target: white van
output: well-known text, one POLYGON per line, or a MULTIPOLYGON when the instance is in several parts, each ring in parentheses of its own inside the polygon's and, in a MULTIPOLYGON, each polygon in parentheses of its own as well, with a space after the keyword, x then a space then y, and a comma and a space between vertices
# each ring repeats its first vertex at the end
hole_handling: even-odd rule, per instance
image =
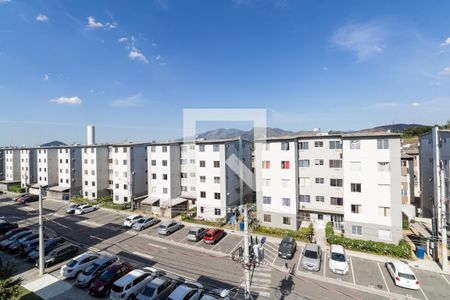
POLYGON ((116 300, 133 299, 143 290, 147 283, 151 282, 155 278, 161 275, 156 269, 150 268, 144 268, 143 270, 137 269, 130 272, 119 279, 113 283, 109 299, 116 300))

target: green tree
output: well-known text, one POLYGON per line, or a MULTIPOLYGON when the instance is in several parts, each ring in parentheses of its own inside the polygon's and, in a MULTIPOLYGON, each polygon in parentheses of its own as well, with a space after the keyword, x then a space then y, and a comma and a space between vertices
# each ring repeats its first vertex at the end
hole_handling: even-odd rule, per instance
POLYGON ((18 299, 20 292, 20 287, 22 282, 22 278, 14 278, 12 277, 17 269, 17 265, 12 261, 4 262, 0 257, 0 300, 7 300, 18 299))

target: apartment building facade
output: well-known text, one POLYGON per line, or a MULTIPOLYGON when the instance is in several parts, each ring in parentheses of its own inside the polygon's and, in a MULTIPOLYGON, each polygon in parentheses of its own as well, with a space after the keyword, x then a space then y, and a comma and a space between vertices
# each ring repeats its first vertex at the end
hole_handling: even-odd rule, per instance
POLYGON ((37 184, 43 187, 52 187, 58 185, 58 149, 52 148, 37 148, 37 184))
POLYGON ((196 199, 196 147, 195 142, 191 141, 184 141, 180 146, 180 170, 182 175, 181 178, 181 196, 188 199, 194 206, 196 199))
POLYGON ((20 153, 21 175, 21 187, 26 188, 37 182, 37 153, 36 149, 30 148, 25 148, 20 149, 20 153))
POLYGON ((0 181, 3 181, 5 178, 5 173, 4 156, 4 150, 2 149, 0 149, 0 181))
POLYGON ((400 140, 398 135, 371 136, 367 135, 339 135, 313 134, 283 138, 271 138, 264 141, 255 141, 255 165, 258 217, 262 225, 297 230, 302 221, 311 221, 317 227, 323 227, 328 221, 332 221, 336 230, 344 231, 346 236, 362 239, 380 240, 397 243, 401 236, 400 179, 400 140), (379 140, 388 140, 388 149, 377 149, 377 142, 379 140), (385 169, 390 168, 387 172, 378 172, 379 162, 385 169), (380 233, 373 231, 379 226, 385 230, 380 233), (378 216, 378 210, 386 212, 386 216, 378 216), (382 197, 377 196, 377 192, 383 192, 382 197), (358 143, 360 151, 356 150, 358 143))
POLYGON ((17 148, 8 148, 10 149, 5 149, 4 154, 5 176, 5 181, 12 182, 20 182, 21 178, 20 167, 20 150, 17 148))
POLYGON ((147 194, 148 190, 148 183, 147 148, 147 144, 117 144, 109 146, 109 188, 113 197, 113 202, 115 203, 122 204, 131 203, 131 201, 147 194))
POLYGON ((82 171, 82 193, 83 197, 92 200, 102 196, 106 196, 110 194, 108 189, 109 185, 109 165, 108 161, 109 157, 109 147, 106 145, 91 145, 89 146, 85 146, 81 149, 82 171))
POLYGON ((196 195, 197 217, 208 220, 214 220, 227 217, 231 212, 231 210, 240 204, 241 190, 245 198, 252 196, 252 189, 244 183, 241 187, 241 177, 227 165, 227 160, 234 157, 239 159, 247 169, 251 170, 251 154, 252 150, 250 141, 235 139, 230 139, 228 140, 197 140, 195 157, 196 165, 196 195))
POLYGON ((82 188, 82 169, 81 150, 81 146, 75 145, 71 146, 57 147, 57 164, 58 162, 57 171, 58 177, 57 186, 49 187, 47 194, 50 197, 60 199, 69 199, 75 196, 81 196, 82 188))

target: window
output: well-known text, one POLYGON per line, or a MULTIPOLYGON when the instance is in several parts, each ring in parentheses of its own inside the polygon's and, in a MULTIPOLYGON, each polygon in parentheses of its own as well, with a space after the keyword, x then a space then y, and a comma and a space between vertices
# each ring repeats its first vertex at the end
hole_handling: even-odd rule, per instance
POLYGON ((200 182, 205 183, 206 181, 206 176, 200 176, 200 182))
POLYGON ((355 214, 360 214, 361 212, 361 205, 352 204, 351 207, 351 212, 355 214))
POLYGON ((281 145, 281 150, 284 151, 289 151, 289 142, 282 142, 281 145))
POLYGON ((299 197, 299 201, 301 202, 310 203, 310 195, 300 195, 299 197))
POLYGON ((290 205, 290 198, 282 198, 282 206, 284 206, 289 207, 290 205))
POLYGON ((342 143, 339 141, 330 141, 329 144, 329 148, 332 149, 342 149, 342 143))
POLYGON ((315 178, 315 183, 318 184, 324 184, 324 178, 315 178))
POLYGON ((205 167, 206 164, 205 161, 199 161, 199 166, 201 167, 205 167))
POLYGON ((330 181, 330 186, 333 187, 342 187, 343 185, 343 181, 344 180, 340 179, 331 178, 330 181))
POLYGON ((377 149, 389 149, 389 140, 387 139, 378 139, 377 142, 377 149))
POLYGON ((221 194, 219 193, 214 193, 214 199, 219 200, 221 197, 220 198, 221 194))
POLYGON ((391 215, 391 208, 389 207, 383 207, 379 206, 378 208, 379 216, 388 217, 392 216, 391 215))
POLYGON ((286 225, 291 225, 291 218, 289 217, 283 217, 283 224, 286 225))
POLYGON ((206 198, 206 192, 204 191, 200 191, 200 197, 202 198, 206 198))
POLYGON ((187 190, 187 186, 181 186, 181 191, 186 192, 187 192, 188 188, 187 190))
POLYGON ((152 187, 151 189, 152 193, 156 193, 157 192, 157 188, 156 187, 152 187))
POLYGON ((381 240, 390 240, 392 239, 392 235, 390 230, 380 230, 382 229, 378 230, 378 238, 381 240))
POLYGON ((88 186, 88 181, 85 181, 85 186, 88 186))
POLYGON ((343 206, 343 198, 339 197, 330 197, 330 201, 331 205, 343 206))
POLYGON ((300 177, 299 179, 299 183, 300 187, 304 187, 309 186, 311 185, 310 178, 308 177, 300 177))
POLYGON ((200 207, 200 213, 204 213, 204 207, 200 207))
POLYGON ((187 152, 187 146, 183 146, 185 145, 181 146, 181 152, 187 152))
POLYGON ((309 142, 299 142, 298 145, 299 150, 308 150, 309 148, 309 142))
POLYGON ((118 189, 119 189, 119 184, 115 184, 115 188, 118 189))
POLYGON ((353 161, 351 162, 350 163, 350 170, 354 172, 358 172, 361 171, 361 162, 353 161))
POLYGON ((220 177, 216 177, 215 175, 214 179, 214 183, 219 184, 220 182, 220 177))
POLYGON ((92 181, 92 186, 95 186, 95 181, 92 181))
POLYGON ((151 160, 151 164, 152 166, 156 166, 156 160, 151 160))
POLYGON ((269 204, 271 204, 271 197, 267 196, 263 196, 263 204, 271 205, 269 204))
POLYGON ((84 174, 87 175, 88 175, 88 170, 84 170, 84 174))
POLYGON ((119 196, 117 195, 115 195, 115 200, 118 201, 119 201, 119 196))
POLYGON ((281 182, 281 186, 284 188, 288 188, 289 186, 290 180, 288 179, 282 179, 281 182))
POLYGON ((88 160, 86 159, 84 159, 84 164, 88 164, 88 160))
POLYGON ((167 166, 168 164, 167 160, 162 160, 162 166, 167 166))
POLYGON ((123 160, 123 165, 127 165, 127 160, 123 160))
POLYGON ((270 169, 270 161, 262 161, 262 168, 265 169, 270 169))
POLYGON ((351 183, 351 192, 359 192, 360 194, 361 190, 361 184, 359 183, 351 183))
POLYGON ((350 142, 350 149, 355 150, 359 150, 360 148, 360 140, 354 140, 350 142))
MULTIPOLYGON (((124 196, 123 199, 124 202, 128 202, 128 197, 124 196)), ((126 149, 125 147, 124 149, 126 149)))
POLYGON ((220 166, 220 161, 214 161, 213 164, 214 168, 219 168, 220 166))
POLYGON ((310 160, 299 160, 299 167, 310 167, 310 160))
POLYGON ((263 186, 268 187, 270 187, 270 179, 268 178, 264 178, 263 181, 263 186))
POLYGON ((324 165, 324 160, 322 159, 315 159, 315 165, 320 165, 320 166, 324 165))
POLYGON ((167 174, 163 174, 163 180, 168 180, 168 175, 167 174))
POLYGON ((163 188, 163 194, 167 194, 168 192, 168 188, 163 188))
POLYGON ((289 169, 290 167, 290 162, 288 161, 281 161, 281 168, 284 169, 289 169))
POLYGON ((329 160, 329 167, 332 168, 342 168, 342 160, 329 160))
POLYGON ((155 180, 157 179, 157 174, 156 173, 152 173, 152 179, 155 180))
POLYGON ((324 198, 325 200, 324 196, 316 196, 316 202, 324 202, 324 198))
POLYGON ((221 209, 217 208, 214 209, 214 213, 216 216, 220 216, 221 214, 221 209))
POLYGON ((124 184, 123 187, 124 190, 127 190, 128 189, 128 185, 126 184, 124 184))
POLYGON ((151 152, 156 152, 156 147, 154 146, 149 147, 151 148, 151 152))
POLYGON ((388 162, 378 162, 378 171, 381 172, 389 172, 390 170, 390 163, 388 162))
POLYGON ((362 226, 354 225, 352 225, 352 235, 355 235, 362 236, 363 234, 362 226))
POLYGON ((205 152, 205 145, 199 145, 199 152, 205 152))
POLYGON ((91 175, 95 175, 95 170, 91 170, 91 175))
POLYGON ((185 159, 181 159, 180 162, 181 165, 183 165, 187 164, 187 160, 185 159))
POLYGON ((323 141, 316 141, 315 140, 314 145, 316 148, 323 147, 323 141))
POLYGON ((213 152, 219 152, 220 148, 219 146, 221 146, 216 144, 214 145, 213 146, 213 152))
POLYGON ((270 223, 271 221, 271 215, 269 214, 264 214, 263 218, 264 222, 270 223))
POLYGON ((195 177, 196 173, 195 175, 195 172, 191 172, 190 175, 190 177, 195 177))
POLYGON ((167 146, 163 146, 162 148, 162 152, 167 152, 168 148, 167 146))
POLYGON ((123 172, 123 177, 126 178, 128 177, 128 173, 127 172, 123 172))

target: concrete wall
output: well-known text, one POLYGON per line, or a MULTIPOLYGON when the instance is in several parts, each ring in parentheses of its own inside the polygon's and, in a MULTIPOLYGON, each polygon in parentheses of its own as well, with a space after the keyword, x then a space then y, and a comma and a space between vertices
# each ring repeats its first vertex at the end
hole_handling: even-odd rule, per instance
POLYGON ((86 147, 82 149, 82 185, 83 197, 90 199, 96 199, 99 197, 108 195, 110 191, 106 190, 109 186, 108 153, 108 146, 97 146, 93 147, 86 147))
POLYGON ((4 156, 4 150, 0 149, 0 181, 4 180, 5 178, 5 173, 4 156))
POLYGON ((58 185, 58 177, 59 173, 58 166, 58 149, 49 149, 43 148, 41 149, 37 149, 37 182, 39 185, 52 187, 58 185))
POLYGON ((168 200, 178 197, 181 193, 180 176, 181 171, 180 166, 180 148, 179 144, 169 144, 165 145, 152 145, 147 147, 148 179, 148 196, 168 200), (166 166, 163 165, 163 160, 166 164, 166 166), (156 175, 156 179, 152 178, 156 175))
POLYGON ((21 177, 20 170, 20 150, 18 149, 6 149, 5 152, 5 180, 8 181, 20 181, 21 177))
POLYGON ((21 183, 22 189, 37 182, 37 154, 36 149, 20 149, 21 171, 21 183))
POLYGON ((181 178, 181 196, 184 197, 196 199, 196 170, 197 166, 196 161, 196 151, 194 143, 184 143, 180 145, 181 156, 180 165, 180 169, 181 173, 187 174, 187 178, 181 178))
POLYGON ((81 196, 82 186, 82 172, 81 147, 65 147, 58 149, 58 185, 62 187, 66 187, 70 189, 70 196, 81 196))

